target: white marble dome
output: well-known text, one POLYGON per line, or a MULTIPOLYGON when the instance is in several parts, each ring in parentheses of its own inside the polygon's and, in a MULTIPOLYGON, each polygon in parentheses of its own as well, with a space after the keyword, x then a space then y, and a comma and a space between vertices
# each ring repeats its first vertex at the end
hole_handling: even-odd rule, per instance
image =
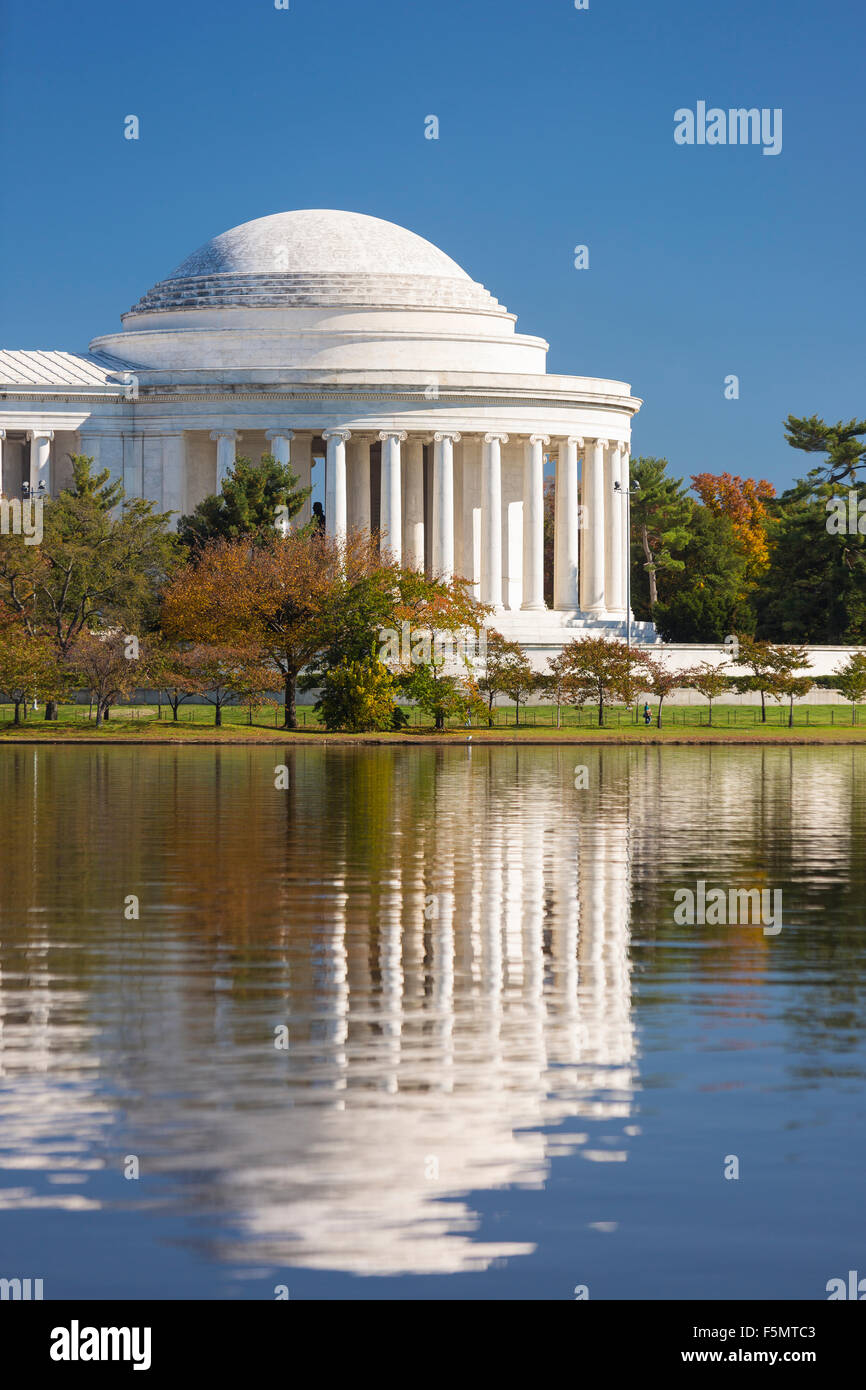
POLYGON ((396 224, 364 214, 334 210, 294 210, 256 219, 219 234, 192 253, 168 276, 151 289, 131 312, 135 314, 182 309, 233 307, 325 307, 345 305, 447 308, 489 311, 500 307, 484 287, 474 281, 455 261, 426 239, 396 224))

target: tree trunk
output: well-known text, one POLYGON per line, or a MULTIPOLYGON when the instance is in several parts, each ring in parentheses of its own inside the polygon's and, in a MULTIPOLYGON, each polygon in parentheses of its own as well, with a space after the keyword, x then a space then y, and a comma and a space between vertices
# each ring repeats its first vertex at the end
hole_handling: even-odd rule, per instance
POLYGON ((96 727, 99 728, 102 726, 103 718, 103 711, 101 702, 97 702, 96 715, 96 727))
POLYGON ((110 706, 106 703, 104 706, 104 718, 106 721, 110 719, 110 706))
POLYGON ((657 727, 661 728, 662 709, 663 701, 663 696, 659 700, 657 715, 657 727))
POLYGON ((222 724, 222 705, 218 702, 215 706, 215 726, 220 727, 222 724))
POLYGON ((296 692, 296 677, 294 673, 286 673, 284 679, 284 728, 297 729, 296 692))
POLYGON ((561 726, 561 706, 558 702, 557 707, 557 711, 556 726, 558 730, 561 726))
POLYGON ((179 700, 172 703, 173 718, 173 722, 178 722, 179 718, 179 700))
MULTIPOLYGON (((852 704, 852 725, 856 723, 856 704, 852 704)), ((16 721, 17 723, 17 718, 16 721)))
POLYGON ((57 703, 54 699, 46 701, 44 717, 46 721, 56 721, 58 718, 58 712, 57 703))
POLYGON ((598 705, 598 727, 603 727, 604 710, 603 697, 600 695, 598 705))
POLYGON ((710 698, 709 703, 709 717, 708 722, 709 726, 712 726, 712 698, 710 698))
POLYGON ((795 697, 791 696, 789 707, 789 716, 788 727, 793 727, 793 716, 794 698, 795 697))
POLYGON ((761 722, 764 723, 766 722, 766 711, 765 696, 765 692, 762 688, 761 692, 761 703, 762 709, 761 722))
POLYGON ((20 725, 21 721, 20 714, 20 702, 15 700, 14 705, 14 721, 13 721, 15 725, 20 725))
POLYGON ((649 581, 649 599, 650 609, 654 608, 658 597, 657 590, 656 571, 651 550, 649 545, 647 528, 644 524, 641 529, 642 546, 647 563, 647 570, 649 581))

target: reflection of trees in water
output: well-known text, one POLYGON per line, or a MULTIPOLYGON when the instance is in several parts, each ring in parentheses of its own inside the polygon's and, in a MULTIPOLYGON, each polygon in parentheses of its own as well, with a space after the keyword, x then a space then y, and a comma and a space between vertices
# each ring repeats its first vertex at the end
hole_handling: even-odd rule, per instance
MULTIPOLYGON (((844 1047, 860 1030, 862 959, 851 899, 862 903, 865 754, 857 750, 760 749, 476 748, 447 748, 6 749, 0 764, 0 793, 9 808, 0 917, 1 1065, 14 1037, 15 1083, 27 1072, 28 1039, 42 1039, 31 1100, 51 1116, 50 1077, 61 1073, 85 1089, 67 1124, 85 1162, 102 1148, 114 1102, 94 1099, 97 1068, 127 1111, 121 1147, 182 1182, 187 1205, 229 1210, 242 1237, 225 1255, 242 1259, 252 1238, 263 1261, 371 1271, 470 1268, 524 1247, 473 1239, 477 1222, 467 1193, 505 1184, 543 1184, 555 1154, 575 1151, 595 1162, 625 1159, 635 1077, 629 934, 664 945, 636 959, 657 980, 645 1011, 681 995, 683 975, 710 979, 721 1013, 763 1008, 757 989, 769 972, 815 965, 815 983, 786 1016, 801 1045, 844 1047), (722 929, 714 943, 672 923, 673 889, 699 879, 784 889, 786 916, 803 927, 768 940, 758 929, 722 929), (141 920, 124 922, 121 905, 129 892, 141 897, 141 920), (279 1022, 292 1029, 288 1054, 271 1046, 279 1022), (288 791, 273 786, 278 762, 291 769, 288 791), (589 767, 589 789, 574 789, 575 765, 589 767)), ((44 1140, 15 1108, 18 1151, 44 1140)))
MULTIPOLYGON (((107 1067, 120 1066, 129 1115, 128 1147, 151 1169, 183 1176, 185 1201, 200 1209, 232 1207, 261 1258, 356 1269, 453 1269, 483 1265, 526 1247, 471 1239, 477 1220, 464 1194, 475 1188, 544 1183, 552 1154, 579 1149, 592 1161, 625 1159, 622 1124, 630 1114, 634 1069, 628 958, 627 803, 623 794, 574 792, 572 754, 556 752, 533 770, 518 755, 463 750, 298 751, 159 754, 146 766, 109 767, 71 838, 82 848, 98 822, 103 866, 101 880, 83 879, 77 926, 60 891, 54 895, 91 990, 91 1010, 104 1018, 107 1067), (132 890, 141 894, 142 920, 121 925, 119 905, 132 890), (292 1030, 288 1055, 272 1048, 273 1027, 284 1020, 292 1030), (290 765, 290 789, 276 792, 272 767, 280 760, 290 765), (584 1128, 561 1129, 563 1119, 578 1116, 584 1128)), ((52 790, 56 802, 74 806, 77 790, 71 781, 52 790)), ((38 868, 35 893, 50 894, 47 874, 38 868)), ((19 908, 34 890, 22 877, 19 908)))
POLYGON ((750 1007, 751 989, 773 972, 781 985, 810 971, 808 995, 787 996, 781 1014, 799 1051, 823 1048, 844 1052, 861 1044, 863 1024, 863 916, 859 910, 866 888, 866 748, 662 748, 643 749, 634 768, 632 801, 633 921, 635 935, 665 943, 665 950, 638 954, 639 969, 664 974, 667 982, 653 996, 662 1006, 679 992, 682 975, 711 978, 720 1007, 741 1012, 750 1007), (785 925, 778 937, 768 938, 756 927, 694 927, 673 925, 674 889, 693 885, 702 877, 711 885, 782 889, 785 925))

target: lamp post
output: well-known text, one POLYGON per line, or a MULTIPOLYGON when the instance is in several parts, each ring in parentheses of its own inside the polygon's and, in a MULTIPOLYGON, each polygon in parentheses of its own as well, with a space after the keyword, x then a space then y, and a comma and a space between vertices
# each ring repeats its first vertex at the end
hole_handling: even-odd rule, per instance
POLYGON ((631 496, 640 491, 640 484, 637 479, 628 489, 624 489, 618 479, 614 484, 614 492, 625 497, 627 513, 626 542, 627 634, 627 647, 631 647, 631 619, 632 615, 631 596, 631 524, 630 520, 631 496))

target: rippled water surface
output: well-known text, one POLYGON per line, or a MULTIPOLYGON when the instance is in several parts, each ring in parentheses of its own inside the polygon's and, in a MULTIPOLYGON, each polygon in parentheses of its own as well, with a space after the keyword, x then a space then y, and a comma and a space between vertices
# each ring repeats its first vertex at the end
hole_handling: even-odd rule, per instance
POLYGON ((809 748, 445 748, 0 748, 0 1277, 43 1277, 45 1297, 273 1298, 279 1284, 293 1297, 570 1298, 580 1284, 595 1298, 824 1298, 827 1280, 866 1266, 863 1214, 866 750, 809 748), (704 879, 709 886, 781 889, 783 927, 677 925, 673 894, 704 879))

